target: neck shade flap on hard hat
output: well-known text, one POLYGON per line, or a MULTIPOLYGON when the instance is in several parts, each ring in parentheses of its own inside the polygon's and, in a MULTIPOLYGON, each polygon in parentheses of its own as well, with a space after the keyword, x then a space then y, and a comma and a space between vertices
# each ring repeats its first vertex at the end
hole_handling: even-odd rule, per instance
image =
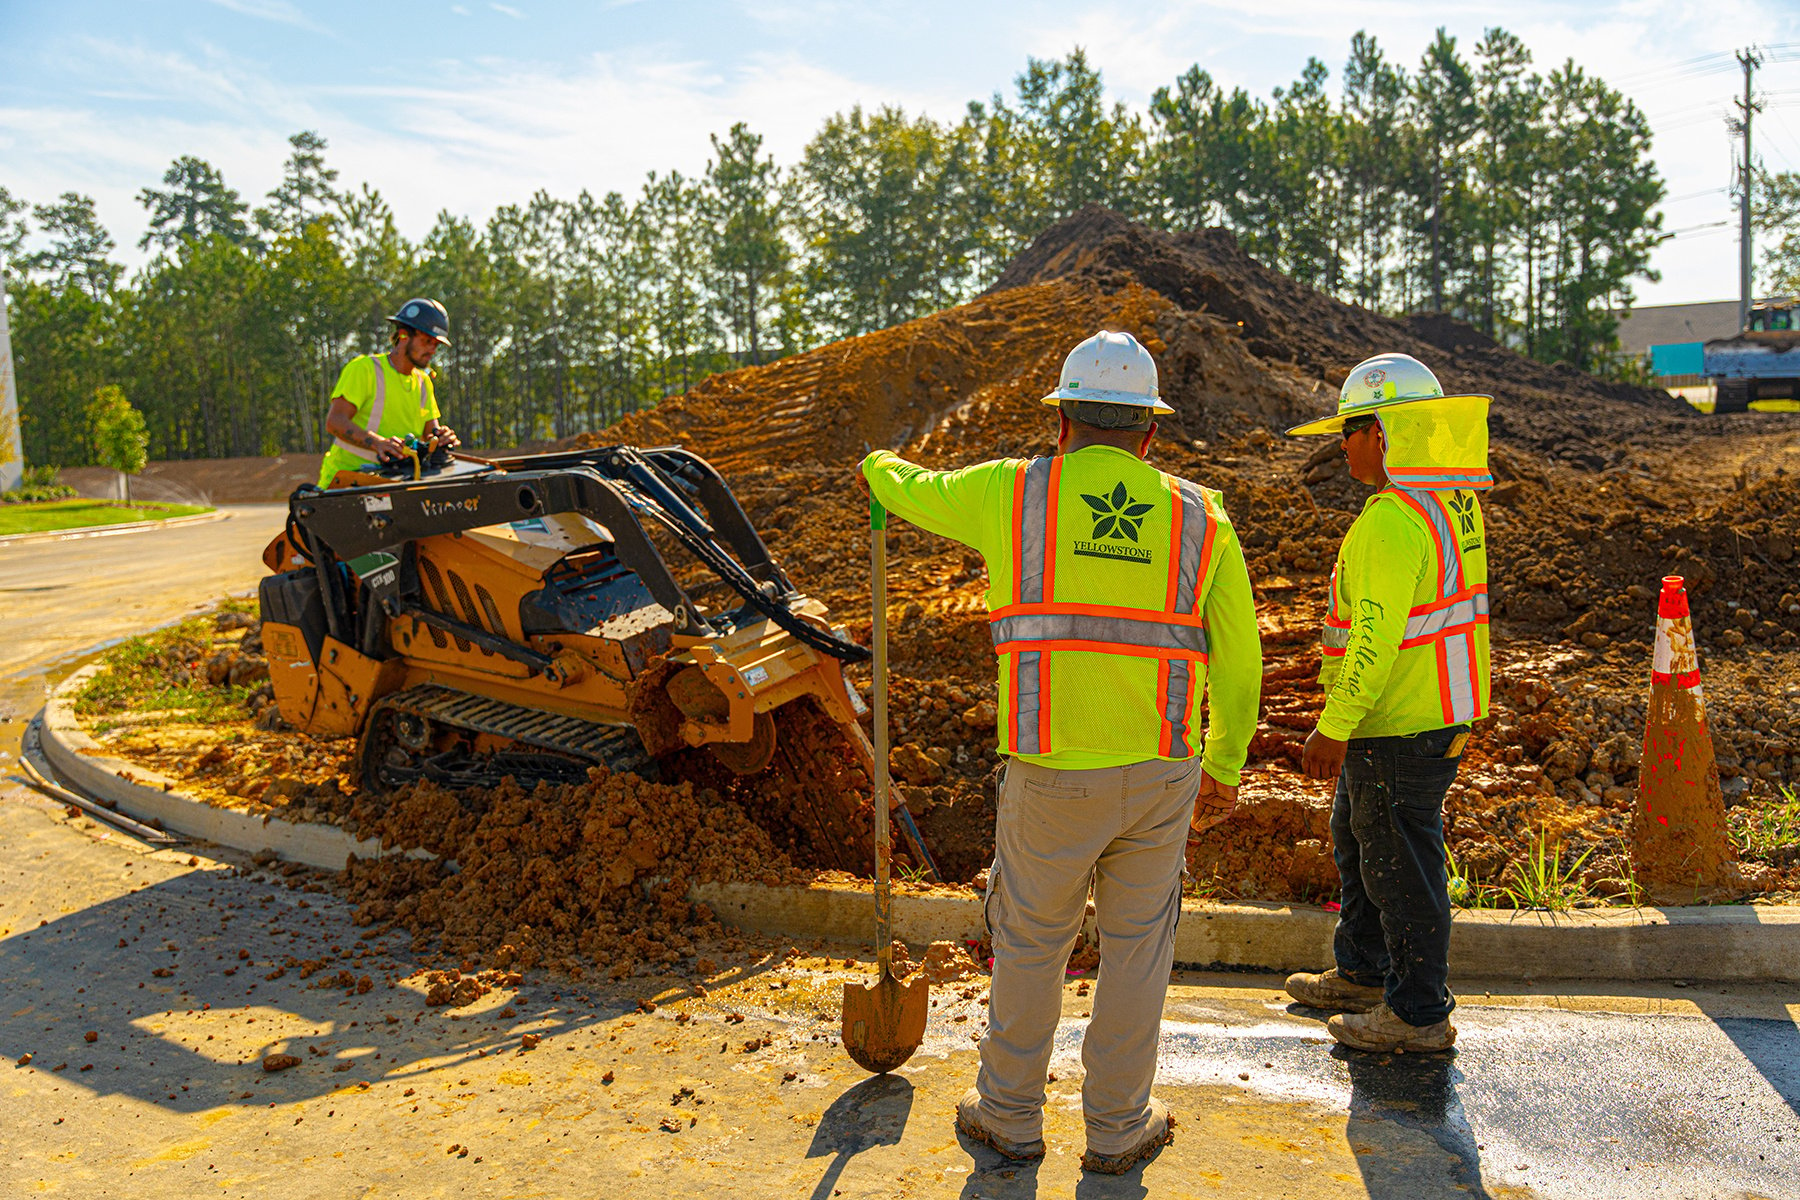
POLYGON ((1417 400, 1377 410, 1386 443, 1384 466, 1390 481, 1397 487, 1429 491, 1480 490, 1493 486, 1494 480, 1488 465, 1488 413, 1490 396, 1462 395, 1417 400))

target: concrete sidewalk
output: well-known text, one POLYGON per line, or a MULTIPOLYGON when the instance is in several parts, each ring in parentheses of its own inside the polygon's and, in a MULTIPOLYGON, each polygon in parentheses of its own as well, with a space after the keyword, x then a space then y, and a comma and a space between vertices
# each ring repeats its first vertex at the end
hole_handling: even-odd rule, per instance
POLYGON ((372 938, 330 894, 182 852, 152 852, 0 783, 0 836, 11 852, 0 874, 0 977, 8 982, 0 1039, 9 1085, 0 1101, 10 1152, 0 1164, 0 1193, 84 1196, 487 1196, 1004 1197, 1726 1197, 1791 1195, 1800 1171, 1800 1014, 1785 986, 1490 988, 1464 982, 1456 1055, 1366 1056, 1331 1046, 1318 1015, 1288 1005, 1274 976, 1182 974, 1170 992, 1158 1086, 1182 1122, 1176 1142, 1151 1163, 1117 1179, 1080 1174, 1079 1035, 1091 998, 1071 979, 1053 1072, 1045 1163, 1021 1169, 953 1133, 951 1106, 974 1076, 973 1038, 983 1026, 984 979, 936 988, 926 1045, 898 1075, 870 1080, 834 1044, 842 982, 866 979, 866 963, 843 969, 844 947, 821 945, 789 960, 781 942, 605 987, 537 973, 462 1010, 424 1007, 406 939, 372 938), (269 1075, 257 1063, 274 1050, 297 1054, 300 1066, 269 1075), (330 982, 340 968, 372 978, 360 996, 330 982), (283 962, 331 959, 309 978, 283 962))

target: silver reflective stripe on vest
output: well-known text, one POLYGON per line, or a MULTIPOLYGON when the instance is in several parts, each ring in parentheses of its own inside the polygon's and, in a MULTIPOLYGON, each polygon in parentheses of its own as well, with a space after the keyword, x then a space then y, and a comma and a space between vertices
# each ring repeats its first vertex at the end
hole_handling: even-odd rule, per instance
MULTIPOLYGON (((1207 654, 1207 636, 1204 627, 1167 623, 1159 614, 1149 615, 1144 619, 1083 614, 1031 613, 993 619, 989 626, 996 646, 1014 643, 1041 643, 1075 641, 1134 646, 1202 656, 1207 654)), ((1105 648, 1097 645, 1096 652, 1105 652, 1105 648)))
POLYGON ((1321 635, 1321 644, 1323 648, 1341 650, 1347 648, 1350 638, 1350 629, 1346 627, 1337 627, 1326 624, 1321 635))
POLYGON ((1407 623, 1404 636, 1407 641, 1432 635, 1447 629, 1473 624, 1479 616, 1486 616, 1489 611, 1488 597, 1484 591, 1454 604, 1410 617, 1407 623))
POLYGON ((1433 527, 1440 552, 1442 577, 1439 592, 1440 597, 1452 595, 1459 590, 1460 562, 1457 540, 1441 504, 1433 493, 1411 489, 1398 488, 1416 503, 1433 527))
POLYGON ((1019 593, 1015 599, 1016 603, 1044 603, 1043 584, 1044 567, 1047 558, 1046 529, 1049 505, 1049 487, 1053 461, 1049 458, 1035 458, 1026 467, 1019 560, 1022 565, 1019 593))
POLYGON ((1038 754, 1042 752, 1039 739, 1040 711, 1040 651, 1025 651, 1014 654, 1014 666, 1012 682, 1012 721, 1016 744, 1016 754, 1038 754))
POLYGON ((1177 481, 1181 498, 1179 544, 1181 548, 1175 607, 1177 613, 1195 612, 1209 517, 1204 495, 1198 486, 1185 481, 1177 481))
POLYGON ((1476 717, 1476 684, 1472 670, 1470 634, 1462 633, 1443 638, 1442 646, 1444 678, 1450 702, 1449 717, 1452 723, 1470 722, 1476 717))
MULTIPOLYGON (((370 355, 375 371, 374 399, 365 426, 366 430, 378 438, 385 407, 385 374, 379 356, 370 355)), ((375 452, 353 444, 342 438, 335 438, 336 445, 355 457, 367 461, 374 461, 379 457, 375 452)))
POLYGON ((1188 727, 1186 722, 1192 678, 1192 667, 1187 659, 1175 659, 1166 662, 1168 685, 1165 701, 1164 719, 1169 727, 1169 756, 1177 758, 1188 758, 1192 752, 1187 740, 1188 727))

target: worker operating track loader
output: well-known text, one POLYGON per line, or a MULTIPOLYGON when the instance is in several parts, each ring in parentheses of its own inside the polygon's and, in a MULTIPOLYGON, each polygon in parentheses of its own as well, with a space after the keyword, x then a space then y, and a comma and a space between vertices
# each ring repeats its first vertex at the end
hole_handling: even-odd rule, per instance
MULTIPOLYGON (((450 788, 582 782, 592 766, 714 786, 737 799, 807 861, 866 872, 874 855, 870 794, 874 757, 842 668, 870 653, 833 633, 824 604, 799 592, 770 554, 720 475, 685 449, 613 447, 483 460, 427 448, 397 465, 339 474, 331 491, 304 485, 290 497, 287 530, 268 547, 259 603, 275 698, 283 720, 312 736, 357 736, 360 783, 374 792, 425 779, 450 788), (648 530, 693 559, 678 578, 648 530), (725 591, 734 604, 698 604, 688 589, 702 595, 725 591)), ((909 816, 896 821, 915 868, 936 872, 909 816)))

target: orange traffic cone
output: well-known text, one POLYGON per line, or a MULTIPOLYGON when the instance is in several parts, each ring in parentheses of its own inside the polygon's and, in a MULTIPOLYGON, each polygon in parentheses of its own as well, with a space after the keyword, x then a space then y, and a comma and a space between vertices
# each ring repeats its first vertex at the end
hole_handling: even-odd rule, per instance
POLYGON ((1659 601, 1650 702, 1647 710, 1638 799, 1630 829, 1633 868, 1639 882, 1660 901, 1715 899, 1738 882, 1734 850, 1727 833, 1718 772, 1708 728, 1687 597, 1681 576, 1665 576, 1659 601))

